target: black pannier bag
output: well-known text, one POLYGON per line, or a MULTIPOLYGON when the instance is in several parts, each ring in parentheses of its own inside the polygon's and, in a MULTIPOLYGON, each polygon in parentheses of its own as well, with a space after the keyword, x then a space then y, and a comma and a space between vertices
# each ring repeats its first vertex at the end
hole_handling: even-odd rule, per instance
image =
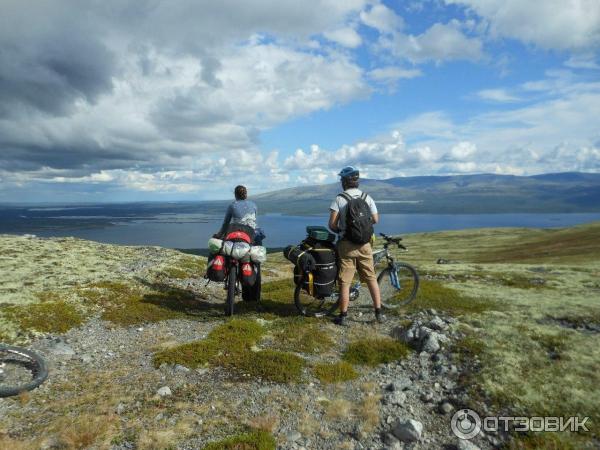
POLYGON ((257 277, 257 273, 256 268, 253 263, 249 262, 244 262, 240 264, 241 276, 241 281, 243 286, 249 286, 249 287, 253 286, 256 282, 257 277))
POLYGON ((295 264, 295 266, 300 268, 304 272, 313 272, 316 268, 316 262, 312 254, 305 249, 303 249, 297 246, 289 246, 284 249, 283 255, 286 259, 295 264))
POLYGON ((226 274, 226 269, 225 260, 224 256, 216 254, 218 255, 210 255, 208 259, 206 278, 212 281, 221 282, 225 280, 226 274))
POLYGON ((336 259, 335 247, 332 243, 319 241, 313 244, 310 239, 306 239, 300 248, 308 250, 315 260, 316 264, 316 268, 313 272, 313 291, 315 296, 320 297, 330 296, 334 288, 338 270, 336 259))

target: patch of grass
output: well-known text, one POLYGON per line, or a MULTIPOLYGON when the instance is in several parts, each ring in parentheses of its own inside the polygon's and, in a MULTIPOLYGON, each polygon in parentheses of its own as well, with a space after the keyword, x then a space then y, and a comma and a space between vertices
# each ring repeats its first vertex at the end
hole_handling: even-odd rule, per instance
POLYGON ((490 300, 479 299, 468 296, 456 290, 446 286, 441 282, 426 280, 421 280, 418 293, 415 301, 406 306, 404 310, 411 312, 416 312, 420 310, 431 308, 449 313, 453 315, 472 314, 478 314, 488 310, 495 309, 495 304, 490 300))
POLYGON ((64 301, 48 301, 43 303, 6 307, 3 312, 5 318, 17 324, 21 330, 27 331, 31 330, 46 333, 65 333, 70 329, 78 326, 82 324, 85 318, 72 304, 64 301))
POLYGON ((292 351, 304 353, 321 353, 332 348, 334 344, 333 340, 330 335, 326 330, 322 329, 321 322, 304 318, 292 318, 294 319, 276 321, 273 325, 274 330, 273 335, 273 347, 282 350, 292 351))
POLYGON ((255 321, 234 319, 216 327, 211 331, 205 340, 193 342, 169 348, 156 353, 154 357, 154 366, 159 367, 162 363, 173 364, 179 364, 189 367, 198 367, 209 363, 214 364, 227 365, 241 358, 244 353, 250 352, 250 348, 258 342, 264 333, 264 328, 255 321))
POLYGON ((405 344, 390 338, 371 338, 358 340, 350 343, 348 347, 343 354, 343 359, 349 363, 362 365, 375 366, 382 363, 386 363, 398 360, 407 356, 409 352, 409 348, 405 344))
POLYGON ((545 433, 533 433, 527 434, 519 433, 515 434, 509 444, 506 446, 507 450, 568 450, 591 449, 596 447, 591 439, 568 432, 547 432, 545 433))
POLYGON ((164 363, 172 365, 179 364, 187 367, 194 368, 202 366, 212 361, 219 352, 220 345, 214 341, 210 340, 202 340, 189 343, 161 351, 155 354, 153 360, 156 367, 164 363))
POLYGON ((203 447, 203 450, 276 450, 276 442, 274 438, 270 433, 259 430, 255 430, 235 436, 219 441, 210 443, 203 447))
POLYGON ((121 325, 127 326, 150 322, 155 322, 186 317, 189 311, 197 306, 194 295, 184 290, 174 288, 161 291, 144 291, 141 287, 117 282, 100 282, 78 292, 89 301, 97 304, 103 308, 102 319, 121 325))
POLYGON ((500 277, 498 281, 505 286, 523 289, 532 289, 547 288, 545 281, 541 283, 537 283, 534 281, 540 277, 535 278, 529 277, 523 275, 515 274, 507 274, 500 277))
POLYGON ((253 352, 247 352, 235 362, 232 368, 241 376, 248 376, 278 383, 288 383, 300 381, 305 362, 303 359, 294 354, 275 350, 268 349, 263 351, 253 352))
POLYGON ((588 325, 596 324, 600 324, 600 310, 589 307, 585 314, 581 313, 570 313, 548 316, 552 320, 565 323, 569 325, 574 328, 580 327, 584 327, 588 325))
POLYGON ((277 280, 263 283, 261 287, 261 303, 266 311, 278 316, 296 316, 298 313, 294 305, 293 295, 295 286, 292 278, 284 278, 277 280))
POLYGON ((220 366, 224 367, 239 378, 249 377, 281 383, 295 382, 300 380, 305 363, 303 359, 291 353, 272 350, 253 351, 255 346, 265 333, 264 327, 252 320, 233 319, 217 327, 209 334, 205 340, 193 342, 174 347, 157 352, 154 357, 154 364, 157 368, 161 363, 174 364, 180 364, 190 367, 196 367, 207 364, 220 366))
POLYGON ((50 301, 52 302, 61 301, 63 300, 63 296, 59 293, 54 291, 41 291, 43 292, 38 292, 34 294, 37 299, 41 302, 46 302, 50 301))
POLYGON ((508 243, 504 248, 498 248, 494 251, 481 254, 475 259, 479 262, 539 262, 554 261, 559 262, 597 260, 600 253, 600 224, 594 223, 569 228, 534 231, 531 237, 521 239, 517 242, 508 243))
POLYGON ((316 377, 323 383, 336 383, 348 381, 356 379, 359 375, 351 364, 345 361, 341 361, 333 364, 329 363, 324 363, 313 365, 313 371, 316 377))
POLYGON ((162 273, 168 277, 178 279, 198 278, 203 276, 206 271, 206 261, 203 259, 187 256, 180 259, 172 266, 163 269, 162 273))
POLYGON ((263 327, 257 322, 253 320, 233 319, 217 327, 208 334, 208 339, 218 342, 226 346, 226 348, 233 352, 246 350, 251 346, 257 343, 263 335, 265 331, 263 327))

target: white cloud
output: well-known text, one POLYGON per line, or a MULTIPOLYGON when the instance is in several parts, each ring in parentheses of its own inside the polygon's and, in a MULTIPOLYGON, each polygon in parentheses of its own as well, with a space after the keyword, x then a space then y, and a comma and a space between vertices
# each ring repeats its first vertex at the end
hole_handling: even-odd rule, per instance
POLYGON ((590 49, 598 48, 600 44, 600 3, 596 0, 551 0, 537 1, 507 0, 445 0, 447 4, 459 4, 467 6, 489 24, 490 33, 495 36, 512 38, 547 49, 569 50, 590 49))
POLYGON ((379 44, 381 48, 388 50, 397 57, 406 59, 414 63, 422 63, 428 61, 434 61, 438 63, 450 60, 467 60, 476 61, 482 59, 484 55, 482 42, 479 38, 466 36, 460 28, 460 23, 453 21, 447 24, 437 23, 418 36, 397 33, 390 37, 382 37, 379 44))
POLYGON ((395 12, 381 3, 377 3, 369 9, 366 9, 360 12, 360 19, 362 23, 383 33, 391 33, 400 29, 403 25, 402 17, 398 16, 395 12))
POLYGON ((485 89, 477 92, 477 95, 480 99, 493 102, 504 103, 511 103, 520 101, 519 97, 511 94, 503 89, 485 89))
POLYGON ((477 151, 477 146, 472 143, 467 141, 463 141, 452 147, 450 151, 449 155, 452 159, 460 161, 473 157, 477 151))
POLYGON ((339 28, 335 30, 325 32, 324 35, 328 40, 335 42, 345 47, 350 48, 354 48, 359 47, 362 43, 362 38, 353 28, 349 27, 345 27, 343 28, 339 28))
POLYGON ((374 69, 368 72, 369 77, 377 81, 388 83, 389 82, 394 82, 400 79, 408 79, 417 77, 422 75, 421 69, 405 69, 400 67, 392 66, 385 67, 374 69))
POLYGON ((580 54, 571 56, 565 63, 565 66, 575 69, 583 69, 596 70, 600 69, 600 65, 596 61, 595 55, 590 53, 580 54))

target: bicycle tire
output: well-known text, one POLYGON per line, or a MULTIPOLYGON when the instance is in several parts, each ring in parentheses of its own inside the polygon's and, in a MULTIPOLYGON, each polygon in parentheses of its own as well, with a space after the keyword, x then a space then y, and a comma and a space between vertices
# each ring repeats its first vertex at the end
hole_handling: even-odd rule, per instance
POLYGON ((237 266, 233 264, 229 267, 227 290, 227 295, 225 313, 228 316, 233 316, 234 312, 235 294, 237 279, 237 266))
POLYGON ((20 363, 17 365, 29 366, 28 369, 32 374, 33 378, 27 382, 12 386, 4 385, 3 379, 0 379, 0 397, 6 397, 18 395, 21 392, 33 390, 45 381, 48 375, 48 369, 45 360, 39 355, 32 351, 26 349, 0 344, 0 363, 5 362, 20 363), (19 359, 10 359, 11 356, 19 359))
POLYGON ((419 286, 419 277, 416 269, 409 264, 405 263, 395 263, 397 271, 397 275, 402 289, 398 289, 392 285, 390 277, 390 267, 383 270, 379 275, 377 279, 381 295, 381 299, 382 307, 389 309, 394 309, 408 304, 416 298, 419 286))
POLYGON ((324 298, 320 299, 310 295, 302 288, 302 283, 295 286, 294 297, 294 303, 298 311, 302 316, 311 317, 323 317, 331 314, 338 308, 339 298, 335 301, 328 301, 328 298, 324 298))

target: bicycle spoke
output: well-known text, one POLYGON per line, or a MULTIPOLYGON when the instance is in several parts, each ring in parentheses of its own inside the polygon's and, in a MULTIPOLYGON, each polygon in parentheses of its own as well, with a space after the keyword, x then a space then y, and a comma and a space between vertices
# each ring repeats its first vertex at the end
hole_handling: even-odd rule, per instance
POLYGON ((378 279, 378 283, 380 288, 382 303, 389 308, 393 308, 407 304, 415 298, 419 282, 417 272, 410 266, 403 263, 398 263, 395 274, 388 268, 381 273, 378 279))

